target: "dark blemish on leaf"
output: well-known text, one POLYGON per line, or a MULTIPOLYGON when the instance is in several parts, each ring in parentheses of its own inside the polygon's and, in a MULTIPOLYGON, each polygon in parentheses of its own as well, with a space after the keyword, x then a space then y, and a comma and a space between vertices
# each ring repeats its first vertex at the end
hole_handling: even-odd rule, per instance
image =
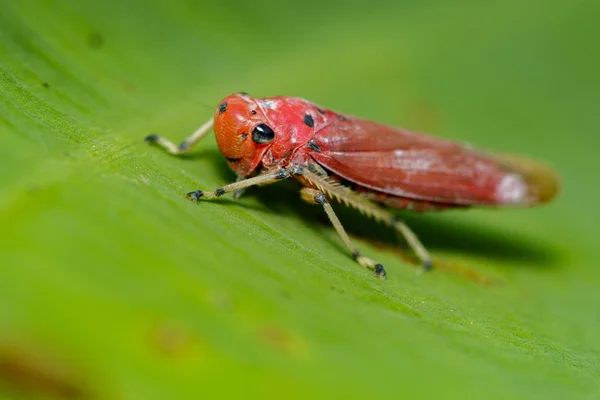
POLYGON ((219 105, 219 112, 220 114, 226 111, 227 106, 227 102, 224 102, 219 105))
POLYGON ((247 96, 250 95, 246 92, 239 92, 237 93, 243 95, 247 96))
POLYGON ((291 295, 288 291, 285 290, 281 291, 281 293, 282 297, 288 300, 291 299, 292 296, 291 295))
POLYGON ((305 347, 303 341, 289 333, 285 328, 270 324, 262 327, 259 332, 259 338, 268 345, 282 352, 292 354, 302 354, 305 347))
POLYGON ((345 291, 334 286, 331 286, 330 289, 337 292, 341 294, 345 293, 345 291))
POLYGON ((152 333, 152 343, 157 350, 163 355, 171 357, 184 355, 193 351, 194 340, 188 329, 182 325, 172 322, 165 322, 152 333))
POLYGON ((307 145, 310 149, 317 152, 321 152, 322 150, 318 144, 313 140, 310 140, 307 145))
POLYGON ((303 119, 304 123, 308 126, 312 128, 313 126, 314 128, 314 121, 311 115, 307 114, 303 117, 303 119))
POLYGON ((43 82, 42 85, 44 88, 48 88, 50 87, 49 83, 45 82, 43 82))
POLYGON ((19 394, 19 398, 26 397, 37 397, 65 399, 83 399, 91 397, 78 381, 69 370, 55 360, 49 359, 45 356, 40 355, 38 351, 27 351, 15 349, 12 345, 5 349, 0 348, 0 382, 19 394))
POLYGON ((316 108, 319 113, 323 115, 324 115, 326 111, 318 107, 316 108))
POLYGON ((88 36, 87 40, 88 46, 92 48, 93 49, 97 50, 103 47, 104 43, 104 39, 101 34, 97 32, 93 32, 88 36))

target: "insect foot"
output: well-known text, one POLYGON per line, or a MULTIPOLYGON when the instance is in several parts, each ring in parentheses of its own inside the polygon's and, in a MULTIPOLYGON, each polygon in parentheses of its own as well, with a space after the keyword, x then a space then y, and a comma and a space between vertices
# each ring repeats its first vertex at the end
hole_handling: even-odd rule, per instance
POLYGON ((431 271, 433 268, 432 260, 429 258, 428 258, 424 260, 422 266, 421 265, 421 270, 424 272, 431 271))
POLYGON ((159 139, 160 138, 158 134, 154 133, 152 133, 145 137, 145 139, 144 139, 146 143, 153 143, 158 141, 159 139))
POLYGON ((386 273, 384 267, 383 268, 382 264, 376 264, 374 274, 381 279, 386 279, 386 273))
POLYGON ((367 257, 361 255, 358 251, 354 251, 352 255, 355 260, 362 266, 373 270, 375 276, 383 280, 386 279, 387 274, 382 264, 378 263, 375 261, 367 257))
POLYGON ((186 197, 196 203, 198 203, 199 199, 205 194, 200 190, 198 190, 191 192, 187 193, 186 197))

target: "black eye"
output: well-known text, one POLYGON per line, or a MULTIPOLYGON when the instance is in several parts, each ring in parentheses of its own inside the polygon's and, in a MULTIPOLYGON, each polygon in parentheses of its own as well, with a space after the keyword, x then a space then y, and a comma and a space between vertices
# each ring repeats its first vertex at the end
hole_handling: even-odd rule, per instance
POLYGON ((259 124, 253 129, 252 134, 252 138, 254 142, 258 144, 262 144, 267 143, 273 140, 275 135, 273 131, 270 127, 265 124, 259 124))

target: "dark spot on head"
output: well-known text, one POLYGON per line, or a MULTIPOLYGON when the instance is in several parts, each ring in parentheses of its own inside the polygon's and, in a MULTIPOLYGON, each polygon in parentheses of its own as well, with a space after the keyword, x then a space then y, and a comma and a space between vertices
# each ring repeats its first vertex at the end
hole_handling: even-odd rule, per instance
POLYGON ((229 162, 238 162, 242 160, 242 158, 234 158, 226 157, 226 160, 229 162))
POLYGON ((348 118, 342 115, 338 115, 338 120, 340 121, 344 121, 348 119, 348 118))
POLYGON ((249 135, 245 132, 240 135, 241 139, 244 139, 249 135))
POLYGON ((227 106, 227 102, 224 102, 219 105, 219 112, 220 114, 226 111, 227 106))
POLYGON ((254 115, 258 112, 255 110, 251 110, 251 114, 254 115))
POLYGON ((316 108, 319 113, 323 115, 325 114, 325 110, 322 109, 318 107, 316 108))
POLYGON ((267 143, 273 140, 275 134, 273 130, 269 126, 265 124, 259 124, 253 129, 252 136, 253 141, 258 144, 262 144, 267 143))
POLYGON ((313 140, 310 140, 307 145, 310 149, 317 152, 321 152, 322 150, 318 144, 313 140))
POLYGON ((312 128, 313 126, 314 128, 314 121, 311 115, 307 114, 303 117, 303 119, 304 123, 308 126, 312 128))
POLYGON ((89 47, 96 50, 102 48, 104 44, 104 40, 100 33, 96 32, 92 32, 94 33, 89 34, 87 40, 89 47))
POLYGON ((49 83, 45 82, 43 82, 42 85, 44 88, 48 88, 50 87, 49 83))

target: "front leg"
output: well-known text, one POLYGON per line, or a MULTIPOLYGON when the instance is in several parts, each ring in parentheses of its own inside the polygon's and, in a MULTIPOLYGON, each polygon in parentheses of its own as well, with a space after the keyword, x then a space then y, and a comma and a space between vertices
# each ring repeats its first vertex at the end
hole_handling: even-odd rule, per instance
POLYGON ((156 134, 150 134, 144 139, 148 143, 155 144, 167 151, 169 153, 175 155, 180 155, 188 153, 194 146, 210 132, 214 124, 214 119, 211 118, 182 142, 178 145, 171 141, 163 137, 156 134))
POLYGON ((205 192, 200 190, 192 191, 187 194, 187 198, 197 203, 201 199, 212 200, 230 192, 236 192, 252 186, 259 185, 269 184, 292 177, 292 172, 285 168, 281 168, 273 172, 269 172, 258 176, 238 181, 218 188, 210 192, 205 192))

